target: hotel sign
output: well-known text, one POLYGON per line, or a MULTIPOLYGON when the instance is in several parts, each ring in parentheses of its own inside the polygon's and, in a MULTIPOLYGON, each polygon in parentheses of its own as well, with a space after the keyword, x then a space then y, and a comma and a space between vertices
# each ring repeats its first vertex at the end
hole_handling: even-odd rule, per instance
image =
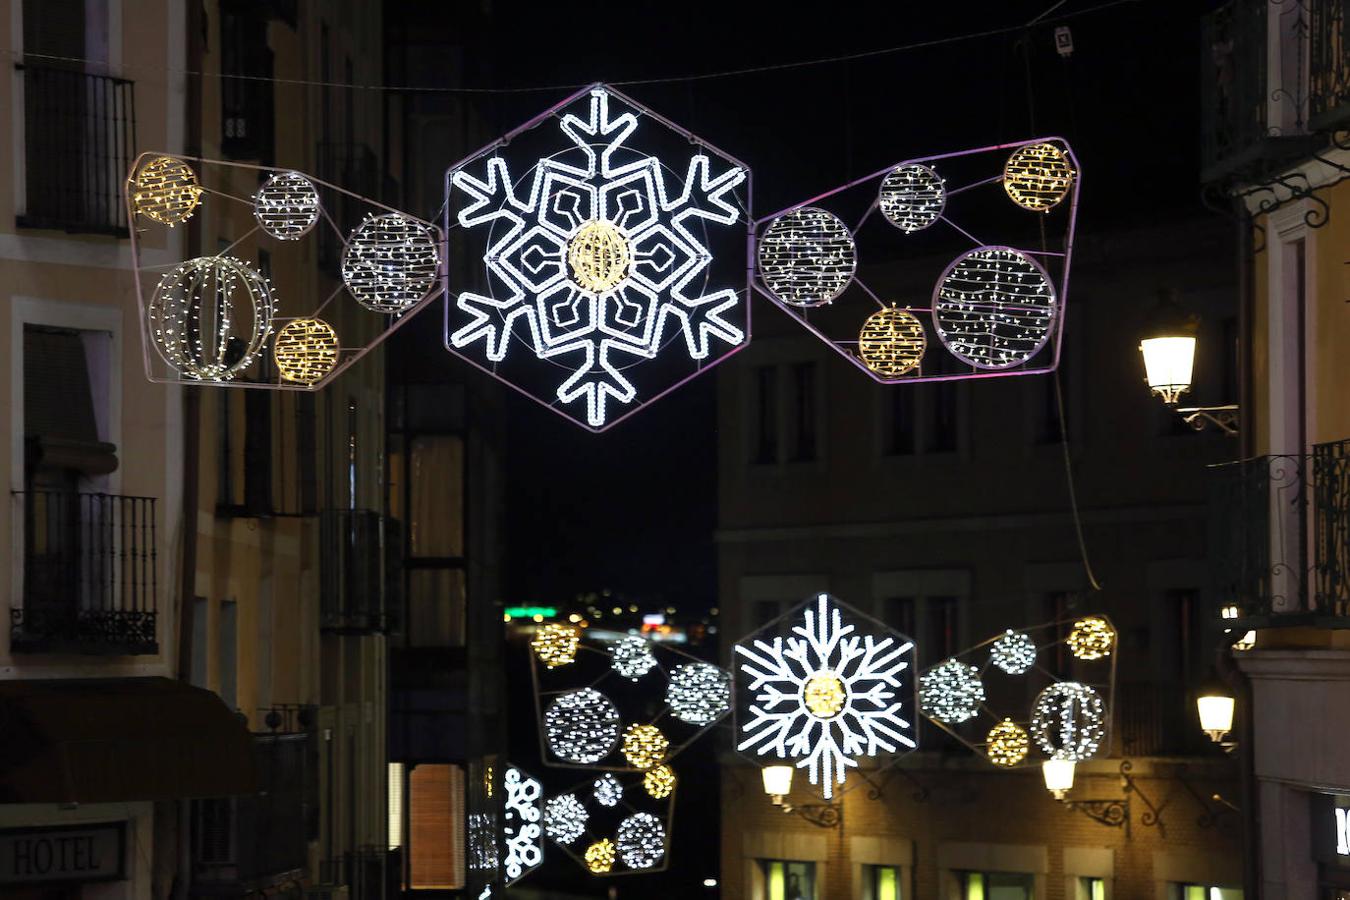
POLYGON ((112 880, 125 878, 125 822, 0 831, 0 885, 8 884, 112 880))

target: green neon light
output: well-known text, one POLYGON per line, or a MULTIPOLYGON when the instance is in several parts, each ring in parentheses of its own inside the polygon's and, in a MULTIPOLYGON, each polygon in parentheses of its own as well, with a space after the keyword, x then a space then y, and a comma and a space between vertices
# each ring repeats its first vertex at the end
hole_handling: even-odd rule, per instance
POLYGON ((518 606, 516 607, 509 607, 504 610, 505 615, 515 618, 532 618, 536 616, 541 616, 546 618, 555 616, 557 612, 556 608, 540 606, 518 606))

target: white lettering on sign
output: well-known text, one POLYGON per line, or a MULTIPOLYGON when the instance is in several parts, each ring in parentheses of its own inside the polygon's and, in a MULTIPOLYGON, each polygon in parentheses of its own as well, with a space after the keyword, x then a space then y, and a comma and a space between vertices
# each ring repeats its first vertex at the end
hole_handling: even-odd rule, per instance
POLYGON ((1336 823, 1336 850, 1339 855, 1350 855, 1350 808, 1334 808, 1336 823))
POLYGON ((0 884, 95 880, 123 877, 123 825, 119 823, 26 830, 6 830, 0 833, 0 884))

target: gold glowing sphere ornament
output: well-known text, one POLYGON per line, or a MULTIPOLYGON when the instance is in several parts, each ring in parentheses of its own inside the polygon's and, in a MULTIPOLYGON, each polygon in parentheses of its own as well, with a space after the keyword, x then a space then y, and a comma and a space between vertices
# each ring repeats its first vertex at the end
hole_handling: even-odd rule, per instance
POLYGON ((629 764, 634 768, 642 770, 650 769, 662 763, 666 757, 669 749, 669 741, 657 727, 649 724, 637 724, 628 726, 623 736, 622 751, 629 764))
POLYGON ((1088 661, 1096 660, 1109 656, 1113 649, 1116 636, 1114 631, 1104 619, 1094 616, 1079 619, 1074 625, 1067 639, 1067 643, 1075 657, 1088 661))
POLYGON ((531 647, 537 658, 551 669, 574 662, 580 639, 580 630, 573 625, 558 623, 549 623, 539 628, 531 642, 531 647))
POLYGON ((1061 202, 1068 193, 1076 176, 1065 152, 1058 145, 1047 142, 1020 147, 1011 154, 1005 166, 1003 180, 1005 191, 1014 203, 1028 210, 1045 213, 1061 202))
POLYGON ((1024 760, 1029 750, 1030 740, 1027 731, 1010 719, 1005 719, 989 731, 987 738, 987 756, 994 765, 1002 767, 1010 767, 1015 766, 1024 760))
POLYGON ((165 155, 153 159, 140 168, 135 177, 132 204, 137 213, 162 224, 172 227, 190 218, 199 204, 202 191, 193 168, 180 160, 165 155))
POLYGON ((631 255, 628 241, 612 222, 598 220, 589 222, 582 226, 569 242, 567 258, 574 280, 584 291, 600 294, 610 291, 626 277, 630 263, 631 255))
POLYGON ((920 321, 911 312, 891 306, 873 313, 865 321, 859 334, 858 353, 864 364, 872 371, 886 377, 896 377, 906 374, 918 366, 922 359, 926 344, 924 329, 920 321))
POLYGON ((588 846, 584 854, 585 861, 588 868, 592 873, 601 874, 610 872, 615 861, 616 851, 614 843, 608 839, 602 839, 588 846))
POLYGON ((664 799, 672 793, 676 785, 676 776, 670 765, 662 764, 647 771, 643 780, 644 788, 653 799, 664 799))
POLYGON ((829 719, 838 715, 844 708, 847 698, 843 682, 837 675, 829 672, 816 672, 804 683, 802 699, 803 704, 811 715, 819 719, 829 719))
POLYGON ((338 336, 332 326, 323 320, 315 318, 299 318, 291 321, 281 328, 274 339, 273 356, 279 375, 283 380, 312 386, 331 372, 337 361, 339 350, 338 336))

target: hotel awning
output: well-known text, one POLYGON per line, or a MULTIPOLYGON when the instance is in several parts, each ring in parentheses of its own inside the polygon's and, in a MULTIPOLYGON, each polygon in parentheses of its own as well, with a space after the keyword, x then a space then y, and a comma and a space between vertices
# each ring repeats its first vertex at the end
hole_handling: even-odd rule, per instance
POLYGON ((225 796, 256 793, 257 788, 252 741, 246 723, 210 691, 161 677, 96 679, 0 680, 0 803, 92 803, 225 796))

